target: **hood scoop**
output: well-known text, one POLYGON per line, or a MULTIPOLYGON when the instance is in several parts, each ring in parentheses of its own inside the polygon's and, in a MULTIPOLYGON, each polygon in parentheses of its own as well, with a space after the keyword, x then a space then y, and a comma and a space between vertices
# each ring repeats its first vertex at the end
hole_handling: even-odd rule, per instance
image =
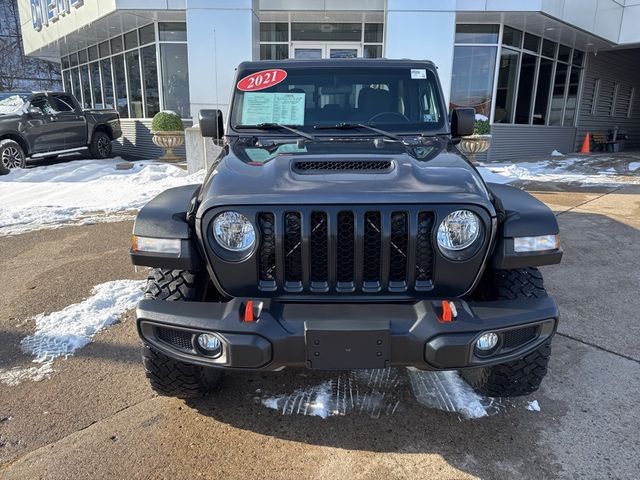
POLYGON ((391 172, 394 168, 394 162, 391 160, 296 160, 292 162, 292 168, 295 173, 304 174, 350 173, 386 173, 391 172))

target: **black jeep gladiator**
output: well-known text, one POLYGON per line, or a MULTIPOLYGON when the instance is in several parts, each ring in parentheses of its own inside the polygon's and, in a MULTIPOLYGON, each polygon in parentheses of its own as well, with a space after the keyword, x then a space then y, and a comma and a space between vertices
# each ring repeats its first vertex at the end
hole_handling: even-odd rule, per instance
POLYGON ((14 168, 24 168, 26 164, 26 157, 41 158, 55 157, 60 154, 86 150, 88 148, 92 157, 101 159, 110 157, 112 152, 112 141, 122 135, 119 116, 115 110, 83 110, 78 102, 71 94, 62 92, 38 92, 34 93, 0 93, 0 170, 0 174, 14 168))
POLYGON ((454 147, 461 137, 473 133, 474 109, 455 109, 448 115, 434 64, 428 61, 343 59, 339 60, 246 62, 239 65, 225 133, 220 110, 200 111, 200 131, 223 146, 216 167, 210 170, 203 184, 169 189, 148 203, 136 217, 131 255, 134 264, 153 267, 137 311, 137 330, 144 344, 143 361, 150 384, 161 394, 185 397, 209 393, 224 370, 278 370, 289 367, 331 370, 410 366, 427 370, 456 370, 475 390, 490 396, 517 396, 535 392, 546 373, 551 341, 559 321, 556 303, 546 293, 538 266, 561 262, 557 218, 544 204, 518 188, 485 182, 476 169, 454 147))

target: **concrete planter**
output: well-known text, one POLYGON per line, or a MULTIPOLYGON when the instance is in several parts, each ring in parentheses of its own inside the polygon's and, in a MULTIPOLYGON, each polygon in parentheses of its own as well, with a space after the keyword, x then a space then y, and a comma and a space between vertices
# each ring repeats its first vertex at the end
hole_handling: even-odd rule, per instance
POLYGON ((152 140, 154 144, 164 149, 164 155, 157 160, 174 163, 184 160, 173 153, 173 149, 184 144, 184 131, 167 131, 165 132, 152 132, 153 134, 152 140))
POLYGON ((466 155, 472 163, 476 163, 475 154, 484 153, 488 151, 491 145, 491 135, 471 135, 473 136, 463 137, 457 147, 460 151, 466 155))

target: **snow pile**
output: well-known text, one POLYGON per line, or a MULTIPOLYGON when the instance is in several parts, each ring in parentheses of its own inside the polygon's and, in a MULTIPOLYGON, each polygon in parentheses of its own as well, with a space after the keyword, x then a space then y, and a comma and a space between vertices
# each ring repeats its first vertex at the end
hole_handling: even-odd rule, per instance
POLYGON ((204 170, 189 176, 185 170, 173 165, 142 161, 135 162, 132 169, 117 171, 116 166, 122 159, 105 160, 80 160, 28 169, 16 169, 0 178, 0 235, 10 235, 45 228, 54 228, 60 225, 120 220, 127 217, 132 211, 140 208, 159 193, 169 188, 203 182, 204 170))
POLYGON ((638 169, 640 169, 640 162, 630 162, 628 166, 628 170, 632 172, 633 172, 638 169))
POLYGON ((557 150, 553 150, 551 153, 551 156, 558 157, 564 157, 565 155, 557 150))
POLYGON ((0 369, 0 383, 10 386, 16 386, 25 381, 33 381, 35 382, 43 380, 49 377, 53 372, 52 361, 47 361, 36 367, 20 368, 18 367, 7 370, 0 369))
POLYGON ((539 404, 537 400, 532 400, 534 401, 530 401, 527 406, 527 410, 531 411, 540 412, 541 410, 539 404))
POLYGON ((95 286, 90 297, 79 303, 70 305, 59 311, 48 314, 41 314, 35 317, 36 327, 36 333, 21 340, 21 347, 25 352, 35 356, 34 362, 41 363, 48 362, 58 357, 71 355, 74 351, 87 345, 98 331, 116 322, 125 311, 134 307, 142 297, 145 282, 136 280, 118 280, 108 282, 95 286))

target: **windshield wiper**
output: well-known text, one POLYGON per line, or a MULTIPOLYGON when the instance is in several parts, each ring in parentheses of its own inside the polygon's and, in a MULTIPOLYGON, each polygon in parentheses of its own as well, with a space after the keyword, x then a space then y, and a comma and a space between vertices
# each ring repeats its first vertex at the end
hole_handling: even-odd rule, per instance
POLYGON ((384 136, 402 143, 405 143, 405 140, 401 137, 390 132, 374 127, 370 125, 359 123, 349 123, 344 122, 333 125, 314 125, 314 129, 355 129, 360 128, 369 130, 384 136))
POLYGON ((254 125, 238 125, 234 127, 237 129, 253 129, 270 130, 283 129, 293 133, 297 135, 312 141, 316 141, 316 138, 312 135, 297 129, 293 128, 290 126, 277 123, 261 123, 254 125))

